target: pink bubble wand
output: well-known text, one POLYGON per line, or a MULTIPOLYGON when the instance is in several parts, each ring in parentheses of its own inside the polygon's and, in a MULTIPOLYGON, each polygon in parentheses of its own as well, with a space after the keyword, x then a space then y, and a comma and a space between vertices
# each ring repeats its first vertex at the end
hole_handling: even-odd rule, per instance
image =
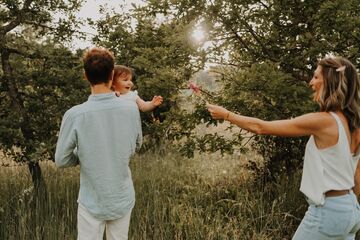
POLYGON ((208 92, 204 90, 199 86, 197 86, 194 82, 190 82, 189 85, 189 87, 196 96, 200 97, 203 101, 208 102, 203 98, 204 97, 200 94, 203 93, 212 98, 213 98, 215 97, 208 92))

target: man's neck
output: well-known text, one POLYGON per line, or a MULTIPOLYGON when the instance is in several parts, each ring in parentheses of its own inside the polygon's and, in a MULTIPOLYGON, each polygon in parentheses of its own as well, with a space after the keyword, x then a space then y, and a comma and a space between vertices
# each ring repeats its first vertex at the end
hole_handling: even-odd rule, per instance
POLYGON ((111 93, 112 91, 108 85, 103 83, 104 84, 100 84, 92 85, 91 88, 91 94, 98 94, 111 93))

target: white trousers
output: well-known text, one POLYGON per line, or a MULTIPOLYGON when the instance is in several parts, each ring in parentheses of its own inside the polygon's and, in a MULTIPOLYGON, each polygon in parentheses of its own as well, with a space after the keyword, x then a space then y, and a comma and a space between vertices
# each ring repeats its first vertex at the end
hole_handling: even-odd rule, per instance
POLYGON ((128 240, 128 234, 130 221, 131 211, 121 218, 114 220, 100 220, 95 218, 87 211, 85 207, 79 204, 78 209, 78 235, 77 240, 103 240, 104 230, 106 230, 106 240, 128 240))

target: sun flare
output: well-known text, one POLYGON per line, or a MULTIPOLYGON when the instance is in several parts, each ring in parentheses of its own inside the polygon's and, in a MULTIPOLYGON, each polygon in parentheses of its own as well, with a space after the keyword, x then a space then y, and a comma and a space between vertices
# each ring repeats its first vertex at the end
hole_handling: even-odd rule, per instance
POLYGON ((200 27, 198 27, 193 31, 192 36, 192 37, 195 41, 200 42, 204 40, 205 38, 205 34, 204 30, 200 27))

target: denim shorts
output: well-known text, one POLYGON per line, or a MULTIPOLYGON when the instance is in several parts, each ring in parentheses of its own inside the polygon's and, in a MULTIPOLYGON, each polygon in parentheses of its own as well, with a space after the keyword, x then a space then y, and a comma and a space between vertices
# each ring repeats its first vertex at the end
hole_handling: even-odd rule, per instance
POLYGON ((309 206, 307 211, 292 239, 295 240, 354 240, 356 232, 360 229, 360 206, 354 193, 351 190, 348 194, 340 196, 325 198, 325 203, 322 205, 316 205, 310 200, 308 200, 309 206))

